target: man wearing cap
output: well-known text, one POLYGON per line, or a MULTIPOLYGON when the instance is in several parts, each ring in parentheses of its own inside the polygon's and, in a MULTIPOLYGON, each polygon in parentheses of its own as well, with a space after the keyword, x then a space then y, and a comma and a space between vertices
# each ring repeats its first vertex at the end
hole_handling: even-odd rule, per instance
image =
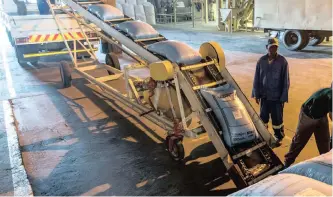
POLYGON ((256 66, 256 70, 253 84, 252 97, 255 98, 257 104, 261 103, 260 104, 260 117, 268 129, 269 117, 271 117, 272 121, 272 126, 274 131, 274 135, 278 143, 280 143, 284 137, 283 113, 284 103, 288 101, 288 93, 290 84, 288 63, 286 59, 281 55, 277 53, 277 51, 279 44, 277 38, 269 38, 266 47, 268 53, 259 59, 256 66))

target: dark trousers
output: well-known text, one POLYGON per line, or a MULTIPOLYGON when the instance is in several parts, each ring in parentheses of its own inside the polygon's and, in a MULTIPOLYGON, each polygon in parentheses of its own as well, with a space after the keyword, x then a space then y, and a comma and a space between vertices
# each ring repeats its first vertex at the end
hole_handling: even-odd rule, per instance
POLYGON ((328 153, 330 149, 330 138, 328 120, 327 116, 320 119, 312 119, 309 117, 301 110, 297 127, 295 135, 292 140, 291 146, 290 146, 289 151, 285 156, 285 163, 287 166, 291 165, 304 147, 307 143, 314 132, 314 134, 318 150, 320 154, 328 153))
POLYGON ((278 101, 272 101, 264 99, 261 99, 260 104, 260 117, 266 126, 267 127, 268 127, 268 123, 271 116, 272 121, 272 125, 274 132, 275 137, 279 139, 283 139, 284 135, 283 115, 283 111, 284 105, 282 102, 278 101))

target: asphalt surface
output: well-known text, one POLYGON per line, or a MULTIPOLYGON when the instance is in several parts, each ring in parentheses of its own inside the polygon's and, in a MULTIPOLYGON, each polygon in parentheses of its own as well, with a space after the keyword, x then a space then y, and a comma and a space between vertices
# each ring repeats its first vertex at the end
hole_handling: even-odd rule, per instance
MULTIPOLYGON (((72 87, 64 89, 60 86, 59 61, 69 58, 65 56, 44 58, 36 65, 21 66, 17 63, 14 51, 6 39, 1 40, 2 52, 0 66, 0 99, 10 101, 14 115, 23 161, 34 195, 173 195, 226 195, 237 190, 226 174, 222 163, 208 137, 204 136, 195 140, 186 139, 184 143, 186 154, 185 161, 181 164, 173 162, 164 149, 163 141, 166 132, 143 117, 138 117, 136 113, 122 104, 106 97, 98 88, 74 74, 72 87), (8 74, 3 67, 6 62, 9 66, 9 73, 12 79, 12 86, 15 91, 15 97, 10 92, 8 86, 8 74)), ((274 150, 281 159, 288 148, 296 127, 300 105, 314 90, 330 85, 332 73, 332 54, 331 43, 315 47, 309 47, 301 52, 290 52, 281 47, 280 52, 287 57, 290 64, 291 81, 290 100, 285 109, 286 138, 282 146, 274 150)), ((179 30, 159 29, 167 38, 183 41, 198 49, 203 42, 213 40, 219 42, 225 50, 228 68, 248 97, 250 94, 256 61, 265 51, 265 36, 261 34, 236 34, 232 36, 210 32, 201 33, 179 30)), ((0 177, 0 195, 13 195, 14 190, 6 137, 2 112, 0 107, 0 177)), ((298 162, 318 155, 313 137, 306 148, 298 158, 298 162)), ((1 36, 6 37, 2 27, 1 36)), ((257 110, 259 108, 251 101, 257 110)))

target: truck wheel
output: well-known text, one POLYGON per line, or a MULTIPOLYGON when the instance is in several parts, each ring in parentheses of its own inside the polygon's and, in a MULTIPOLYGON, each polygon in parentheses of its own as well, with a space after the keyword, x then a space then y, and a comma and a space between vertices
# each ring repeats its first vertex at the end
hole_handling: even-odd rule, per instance
POLYGON ((181 139, 173 139, 172 146, 173 147, 169 147, 169 143, 172 138, 168 137, 167 137, 165 142, 168 150, 169 154, 174 161, 182 161, 184 158, 185 154, 184 147, 182 143, 181 139))
POLYGON ((308 46, 316 46, 320 44, 324 41, 325 37, 324 36, 320 36, 316 35, 317 36, 310 37, 308 46))
POLYGON ((283 35, 283 41, 284 45, 288 50, 295 51, 303 49, 308 43, 309 41, 309 37, 307 33, 308 32, 296 30, 287 30, 283 35))
POLYGON ((67 88, 71 87, 72 78, 71 75, 71 68, 68 62, 64 61, 61 61, 60 64, 60 73, 62 81, 63 88, 67 88))
MULTIPOLYGON (((26 58, 24 58, 24 54, 30 53, 34 53, 38 51, 30 51, 32 50, 30 49, 35 47, 29 46, 29 48, 25 46, 16 46, 15 49, 15 51, 18 62, 21 66, 25 66, 28 62, 35 63, 36 65, 37 61, 38 63, 39 57, 26 58)), ((38 48, 36 49, 38 50, 38 48)))
POLYGON ((117 45, 113 44, 108 44, 108 51, 111 52, 118 54, 121 54, 122 52, 122 51, 117 45))
POLYGON ((110 66, 119 70, 121 70, 119 60, 116 54, 111 52, 111 53, 106 54, 105 59, 105 63, 110 66))

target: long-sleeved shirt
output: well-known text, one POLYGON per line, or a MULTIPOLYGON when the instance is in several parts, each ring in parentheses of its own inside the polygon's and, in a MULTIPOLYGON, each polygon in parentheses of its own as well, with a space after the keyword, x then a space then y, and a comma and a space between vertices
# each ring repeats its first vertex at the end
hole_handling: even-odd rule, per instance
POLYGON ((286 59, 282 56, 278 54, 274 60, 269 64, 268 54, 259 59, 256 66, 256 70, 253 84, 252 97, 269 100, 273 101, 288 102, 288 93, 290 84, 289 73, 288 63, 286 59))

